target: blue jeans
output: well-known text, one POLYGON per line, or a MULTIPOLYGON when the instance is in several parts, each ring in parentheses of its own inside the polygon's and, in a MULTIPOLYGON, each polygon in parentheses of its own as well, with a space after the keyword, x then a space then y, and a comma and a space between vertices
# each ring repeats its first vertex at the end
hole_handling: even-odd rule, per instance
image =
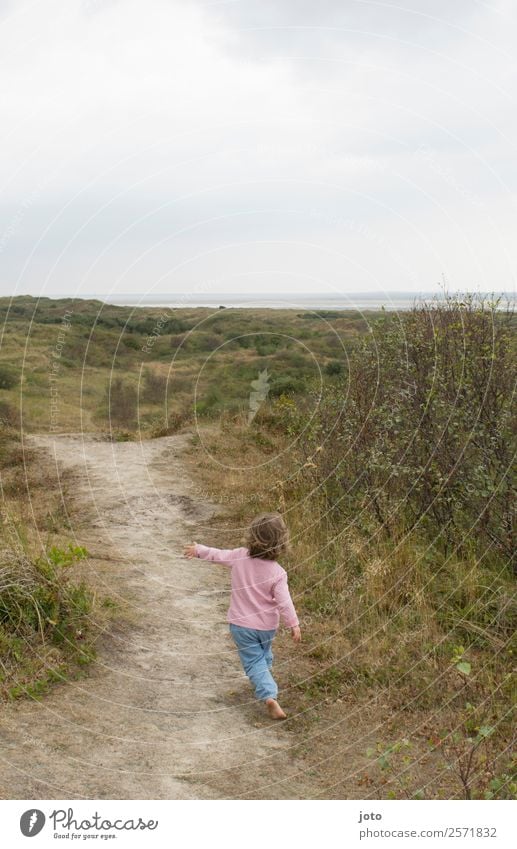
POLYGON ((278 688, 270 670, 273 662, 272 645, 276 630, 257 630, 230 624, 230 631, 237 647, 241 662, 245 672, 254 687, 257 699, 264 700, 271 698, 277 699, 278 688))

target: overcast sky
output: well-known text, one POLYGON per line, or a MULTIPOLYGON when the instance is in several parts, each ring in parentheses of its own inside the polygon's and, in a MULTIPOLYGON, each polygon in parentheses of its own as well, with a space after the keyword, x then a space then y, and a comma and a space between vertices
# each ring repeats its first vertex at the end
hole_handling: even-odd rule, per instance
POLYGON ((443 275, 451 289, 512 290, 516 282, 516 67, 517 3, 513 0, 399 0, 395 3, 364 0, 75 0, 0 1, 0 77, 3 130, 0 163, 0 293, 109 297, 116 300, 125 296, 217 298, 225 294, 276 295, 288 300, 311 294, 329 297, 359 291, 434 291, 443 275))

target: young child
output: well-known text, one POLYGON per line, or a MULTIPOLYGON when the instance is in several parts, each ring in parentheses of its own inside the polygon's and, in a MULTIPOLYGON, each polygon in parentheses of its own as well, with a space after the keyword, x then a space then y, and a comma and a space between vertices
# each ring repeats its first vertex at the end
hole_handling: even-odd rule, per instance
POLYGON ((273 659, 272 644, 281 618, 285 625, 290 628, 293 640, 297 643, 302 639, 298 618, 289 592, 286 571, 277 563, 277 558, 286 550, 288 542, 287 527, 279 513, 265 513, 254 518, 248 533, 247 547, 224 550, 194 543, 185 547, 185 555, 190 558, 196 557, 226 564, 231 568, 231 601, 228 613, 231 634, 236 645, 244 670, 255 689, 256 698, 265 702, 269 715, 274 719, 285 719, 286 715, 277 701, 278 687, 271 673, 273 659))

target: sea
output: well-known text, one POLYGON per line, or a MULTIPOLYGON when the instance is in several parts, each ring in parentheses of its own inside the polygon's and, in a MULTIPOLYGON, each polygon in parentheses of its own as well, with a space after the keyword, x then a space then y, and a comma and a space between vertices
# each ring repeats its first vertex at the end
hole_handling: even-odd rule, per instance
MULTIPOLYGON (((123 306, 158 307, 167 308, 190 308, 201 307, 217 309, 221 307, 236 308, 304 309, 314 311, 347 311, 351 310, 372 311, 384 310, 401 311, 408 310, 417 304, 443 302, 446 297, 444 292, 427 292, 353 293, 332 297, 302 296, 291 298, 283 298, 267 296, 243 297, 235 294, 221 295, 217 298, 193 298, 187 295, 183 296, 138 296, 131 294, 114 296, 103 299, 108 303, 123 306)), ((508 303, 515 305, 515 293, 507 292, 498 293, 478 292, 474 296, 483 296, 491 301, 501 298, 499 308, 505 309, 508 303)), ((466 293, 456 292, 447 295, 467 297, 466 293)))

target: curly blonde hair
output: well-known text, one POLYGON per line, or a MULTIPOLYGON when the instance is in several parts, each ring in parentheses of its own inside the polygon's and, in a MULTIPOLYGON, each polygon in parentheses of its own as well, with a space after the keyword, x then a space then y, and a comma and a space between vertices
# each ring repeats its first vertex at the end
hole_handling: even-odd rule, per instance
POLYGON ((247 545, 250 556, 270 560, 275 560, 280 556, 288 551, 289 540, 287 527, 280 513, 272 512, 261 514, 254 518, 249 529, 247 539, 247 545))

